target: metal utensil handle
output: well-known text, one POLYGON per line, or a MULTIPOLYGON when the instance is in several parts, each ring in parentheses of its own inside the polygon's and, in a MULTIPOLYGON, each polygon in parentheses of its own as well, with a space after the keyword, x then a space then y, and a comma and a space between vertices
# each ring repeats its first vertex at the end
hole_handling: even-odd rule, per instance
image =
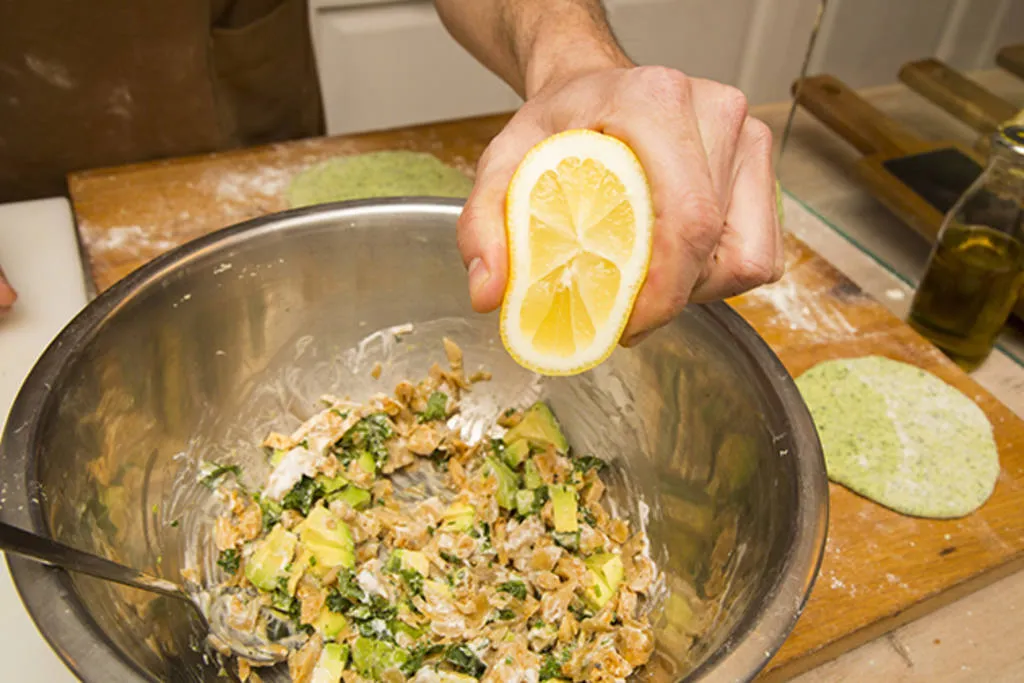
POLYGON ((172 582, 149 575, 97 556, 77 550, 50 539, 28 532, 16 527, 0 522, 0 550, 18 555, 40 563, 86 574, 144 590, 191 602, 188 597, 177 585, 172 582))

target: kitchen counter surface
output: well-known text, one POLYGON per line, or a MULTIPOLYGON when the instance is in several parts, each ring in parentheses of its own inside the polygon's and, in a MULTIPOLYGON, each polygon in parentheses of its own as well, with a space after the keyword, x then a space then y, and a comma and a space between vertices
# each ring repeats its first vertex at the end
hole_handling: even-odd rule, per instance
MULTIPOLYGON (((798 677, 799 683, 872 680, 897 681, 1017 681, 1024 666, 1024 651, 1019 646, 1019 634, 1024 628, 1024 571, 1000 581, 798 677)), ((844 231, 837 231, 815 221, 802 221, 793 231, 866 291, 903 316, 928 247, 882 208, 842 170, 843 143, 801 113, 779 172, 786 189, 844 231)), ((0 206, 0 261, 22 296, 15 313, 0 323, 0 356, 6 359, 0 371, 0 415, 5 416, 18 385, 44 346, 87 300, 71 217, 65 199, 0 206)), ((18 667, 18 681, 57 683, 75 680, 40 637, 19 602, 3 564, 0 579, 0 657, 18 667)), ((1003 353, 996 353, 974 376, 1019 415, 1024 415, 1024 370, 1003 353)), ((909 116, 921 111, 931 127, 938 126, 930 107, 898 85, 872 93, 872 101, 881 101, 909 116)), ((1000 74, 983 76, 993 89, 1022 104, 1024 85, 1000 74)), ((760 108, 753 112, 781 132, 787 105, 760 108)), ((801 209, 791 198, 786 205, 801 209)))

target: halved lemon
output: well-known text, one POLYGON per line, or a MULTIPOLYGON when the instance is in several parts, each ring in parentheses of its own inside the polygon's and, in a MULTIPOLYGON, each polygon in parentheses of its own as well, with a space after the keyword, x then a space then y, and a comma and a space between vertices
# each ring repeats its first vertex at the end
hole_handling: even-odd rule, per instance
POLYGON ((506 198, 506 227, 509 249, 509 277, 501 312, 501 334, 506 349, 520 365, 546 375, 572 375, 591 369, 606 359, 618 344, 648 270, 651 254, 654 214, 649 184, 635 152, 617 138, 589 130, 570 130, 547 138, 529 151, 512 178, 506 198))

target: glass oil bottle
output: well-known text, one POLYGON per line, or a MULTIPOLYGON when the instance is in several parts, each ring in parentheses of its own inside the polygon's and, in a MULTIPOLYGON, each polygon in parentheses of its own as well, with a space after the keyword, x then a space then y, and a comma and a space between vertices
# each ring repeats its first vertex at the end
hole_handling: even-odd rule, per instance
POLYGON ((1022 224, 1024 201, 1024 125, 1008 125, 993 134, 987 167, 946 215, 923 278, 914 296, 908 321, 917 331, 930 340, 968 372, 981 364, 991 352, 997 336, 1013 309, 1024 285, 1024 234, 1022 224))

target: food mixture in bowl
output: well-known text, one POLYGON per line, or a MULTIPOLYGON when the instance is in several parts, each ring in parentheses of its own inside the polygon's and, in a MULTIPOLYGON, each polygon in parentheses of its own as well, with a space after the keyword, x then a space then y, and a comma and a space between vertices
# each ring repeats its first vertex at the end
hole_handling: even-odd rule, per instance
MULTIPOLYGON (((539 681, 623 681, 650 659, 656 643, 646 608, 656 585, 656 568, 650 557, 646 535, 615 516, 603 505, 602 459, 572 451, 552 411, 543 403, 503 413, 486 438, 469 445, 457 430, 460 397, 486 375, 465 376, 460 348, 445 339, 449 370, 434 365, 423 382, 399 382, 392 397, 380 395, 363 404, 325 396, 325 408, 289 435, 270 433, 263 442, 274 469, 261 491, 247 491, 230 476, 221 476, 216 489, 227 505, 215 525, 215 540, 234 627, 259 633, 282 647, 293 683, 381 681, 531 683, 539 681)), ((237 661, 241 679, 259 680, 251 662, 237 661)))

